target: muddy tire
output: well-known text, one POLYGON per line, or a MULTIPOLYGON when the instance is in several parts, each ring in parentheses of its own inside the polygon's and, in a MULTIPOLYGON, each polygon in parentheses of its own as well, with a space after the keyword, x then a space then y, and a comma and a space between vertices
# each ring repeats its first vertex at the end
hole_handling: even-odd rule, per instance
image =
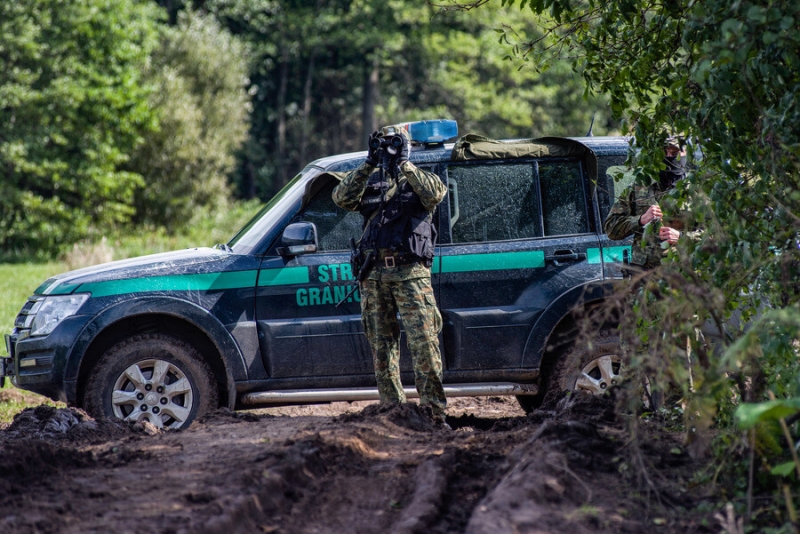
POLYGON ((119 419, 127 421, 148 421, 158 428, 180 429, 188 427, 194 419, 215 409, 218 404, 217 385, 211 370, 194 347, 172 336, 161 334, 145 334, 134 336, 115 345, 102 356, 89 375, 84 404, 86 411, 97 419, 119 419))
POLYGON ((550 381, 550 387, 562 391, 572 391, 581 392, 597 395, 603 395, 610 389, 621 384, 623 360, 619 337, 617 333, 611 330, 602 330, 595 338, 590 346, 585 343, 576 344, 564 353, 557 363, 550 381))
POLYGON ((516 397, 517 401, 520 406, 526 413, 530 413, 541 406, 544 397, 540 394, 536 395, 517 395, 516 397))

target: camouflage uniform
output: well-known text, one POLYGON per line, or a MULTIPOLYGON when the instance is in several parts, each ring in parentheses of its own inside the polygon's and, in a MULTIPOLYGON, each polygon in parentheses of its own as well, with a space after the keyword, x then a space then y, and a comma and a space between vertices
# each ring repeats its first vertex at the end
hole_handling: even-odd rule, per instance
POLYGON ((662 242, 659 238, 659 226, 670 227, 693 239, 698 239, 703 231, 696 229, 686 230, 693 227, 691 212, 687 209, 681 209, 672 194, 673 188, 663 189, 658 182, 645 187, 637 185, 625 191, 612 207, 604 223, 604 230, 610 239, 621 240, 633 234, 630 263, 645 269, 657 268, 670 248, 662 248, 662 242), (653 203, 661 206, 664 216, 662 221, 654 221, 642 227, 639 222, 640 218, 653 203))
MULTIPOLYGON (((604 230, 610 239, 619 240, 634 235, 631 251, 630 263, 648 269, 659 266, 665 251, 661 247, 661 242, 658 237, 658 226, 655 221, 651 222, 645 233, 646 227, 640 224, 640 218, 652 204, 661 204, 662 199, 666 193, 657 182, 647 186, 636 185, 629 189, 615 202, 608 215, 604 224, 604 230)), ((671 226, 680 230, 682 226, 671 226)), ((664 223, 667 227, 672 225, 664 223)))
MULTIPOLYGON (((442 330, 442 319, 432 290, 430 268, 419 262, 404 265, 388 266, 385 257, 394 254, 390 249, 378 249, 378 256, 374 266, 360 288, 363 326, 372 349, 377 385, 382 403, 401 403, 406 401, 399 375, 399 350, 400 324, 397 319, 398 312, 406 333, 408 346, 413 360, 416 388, 420 396, 420 404, 430 406, 435 419, 443 421, 446 402, 442 381, 442 367, 437 334, 442 330)), ((407 161, 400 166, 401 173, 395 187, 399 188, 407 181, 427 211, 433 212, 446 193, 446 187, 436 175, 422 170, 407 161)), ((333 200, 338 206, 351 211, 358 211, 368 181, 376 169, 365 162, 357 169, 349 173, 333 191, 333 200)))

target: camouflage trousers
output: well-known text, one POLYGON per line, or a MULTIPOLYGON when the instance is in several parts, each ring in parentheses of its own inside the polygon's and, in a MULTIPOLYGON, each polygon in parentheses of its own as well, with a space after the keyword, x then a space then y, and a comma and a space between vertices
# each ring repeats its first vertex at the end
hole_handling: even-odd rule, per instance
POLYGON ((408 347, 412 356, 416 389, 420 396, 420 405, 429 405, 435 418, 444 417, 446 402, 442 381, 442 365, 437 334, 442 330, 442 319, 436 304, 429 277, 399 281, 369 279, 362 282, 360 290, 363 326, 372 350, 377 385, 382 403, 402 403, 406 401, 400 378, 399 364, 400 356, 399 344, 401 324, 398 320, 398 313, 406 334, 408 347))

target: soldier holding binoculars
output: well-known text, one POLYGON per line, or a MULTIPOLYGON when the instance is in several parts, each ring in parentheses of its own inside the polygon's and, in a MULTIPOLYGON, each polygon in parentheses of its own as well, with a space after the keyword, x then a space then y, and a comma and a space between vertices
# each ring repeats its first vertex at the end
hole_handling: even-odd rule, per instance
POLYGON ((399 404, 406 401, 399 373, 399 343, 401 324, 397 319, 399 313, 413 361, 415 382, 421 406, 429 406, 434 422, 446 427, 445 417, 446 399, 442 383, 442 367, 438 336, 442 328, 442 319, 436 304, 431 282, 431 268, 436 237, 432 214, 447 192, 446 186, 436 175, 418 168, 408 160, 410 139, 404 126, 389 126, 373 133, 369 139, 367 156, 364 163, 346 175, 333 192, 333 200, 339 207, 351 211, 359 211, 364 218, 363 233, 355 249, 355 266, 360 284, 362 323, 371 347, 380 399, 382 404, 399 404))

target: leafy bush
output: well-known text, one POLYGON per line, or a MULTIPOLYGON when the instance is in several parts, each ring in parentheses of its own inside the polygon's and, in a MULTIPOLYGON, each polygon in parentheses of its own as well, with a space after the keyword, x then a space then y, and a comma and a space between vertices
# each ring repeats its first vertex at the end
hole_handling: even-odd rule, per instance
POLYGON ((623 323, 635 365, 662 384, 672 383, 681 393, 689 432, 699 437, 711 426, 718 428, 717 480, 726 479, 729 497, 746 500, 736 511, 745 514, 755 529, 789 529, 797 520, 798 496, 784 490, 796 460, 800 407, 800 282, 800 91, 800 5, 790 0, 686 0, 589 3, 566 0, 521 0, 519 5, 547 18, 540 39, 521 43, 508 28, 500 38, 511 45, 513 54, 539 65, 565 59, 584 75, 588 90, 608 95, 616 115, 626 120, 640 150, 636 164, 642 181, 656 174, 662 161, 664 140, 669 134, 683 137, 693 169, 679 189, 677 203, 690 211, 704 232, 701 240, 683 240, 660 270, 644 274, 631 289, 636 305, 628 308, 623 323), (772 507, 786 513, 757 515, 752 508, 753 492, 779 486, 772 507), (723 336, 716 344, 697 334, 708 326, 723 336), (747 477, 737 461, 749 463, 747 477), (745 431, 738 422, 758 430, 745 431))
POLYGON ((133 214, 132 203, 134 190, 143 183, 139 175, 121 169, 129 154, 155 122, 148 104, 150 88, 142 79, 142 70, 156 44, 157 10, 155 4, 134 0, 79 0, 68 2, 44 0, 36 2, 0 2, 0 213, 0 237, 4 251, 39 256, 55 253, 63 243, 70 243, 86 235, 93 225, 112 225, 128 221, 133 214))
POLYGON ((185 10, 180 16, 176 27, 164 26, 161 32, 161 45, 154 53, 148 79, 158 89, 150 95, 150 106, 158 115, 158 130, 147 135, 143 144, 134 151, 126 168, 143 177, 143 183, 134 194, 135 223, 168 226, 183 225, 199 207, 212 211, 226 205, 230 198, 227 176, 232 170, 235 163, 234 155, 247 135, 249 100, 245 87, 247 80, 247 59, 243 46, 212 19, 185 10))

